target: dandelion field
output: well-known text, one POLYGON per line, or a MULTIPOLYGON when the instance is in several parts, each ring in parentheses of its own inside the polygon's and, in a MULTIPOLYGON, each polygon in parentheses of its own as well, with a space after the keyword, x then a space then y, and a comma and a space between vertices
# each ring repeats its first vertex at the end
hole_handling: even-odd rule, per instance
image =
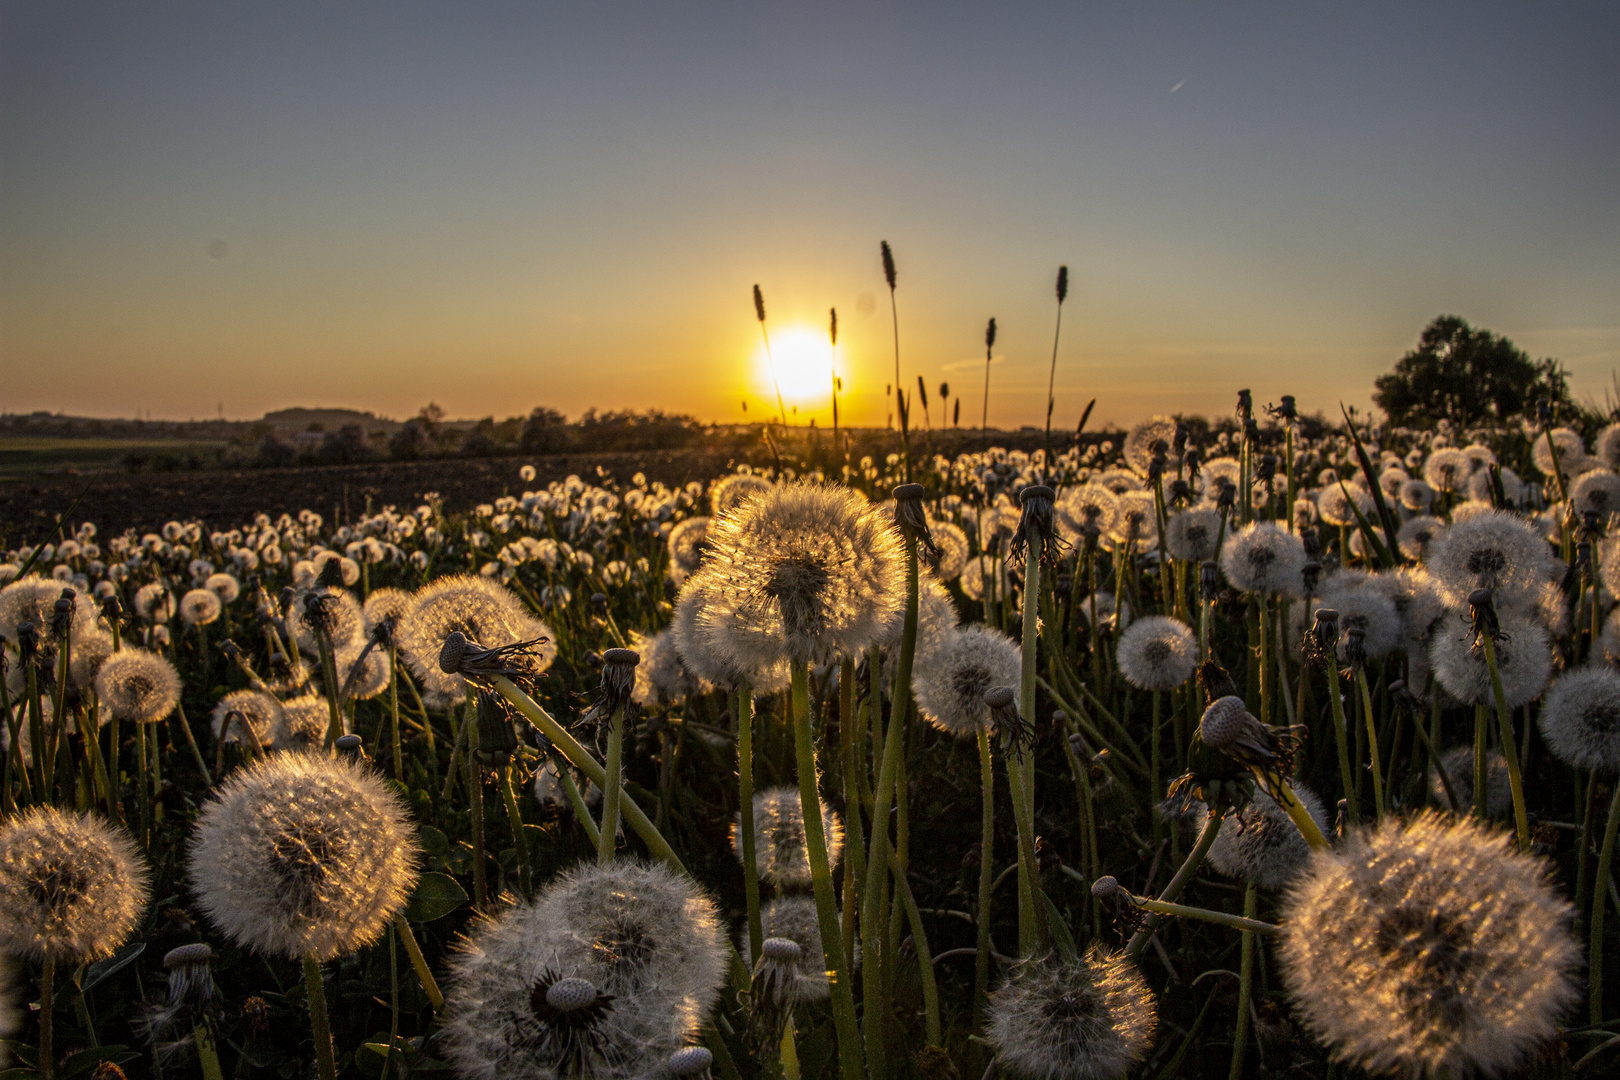
POLYGON ((1355 421, 1309 436, 1290 399, 1259 409, 1245 390, 1235 419, 1205 432, 1159 416, 1114 439, 930 456, 897 441, 889 455, 786 460, 686 484, 515 478, 527 490, 454 514, 436 499, 345 515, 265 514, 110 535, 85 504, 49 540, 0 559, 4 769, 0 782, 0 932, 12 1076, 828 1078, 1602 1075, 1620 1060, 1614 848, 1620 821, 1620 553, 1608 522, 1620 506, 1620 425, 1542 415, 1510 427, 1405 429, 1355 421))

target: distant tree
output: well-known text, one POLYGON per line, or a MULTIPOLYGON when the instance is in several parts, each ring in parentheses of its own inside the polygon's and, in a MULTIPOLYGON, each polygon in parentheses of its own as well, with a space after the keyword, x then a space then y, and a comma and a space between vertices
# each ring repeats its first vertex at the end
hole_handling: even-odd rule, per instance
POLYGON ((371 457, 364 428, 358 424, 344 424, 338 431, 325 434, 316 455, 322 462, 332 464, 352 464, 367 460, 371 457))
POLYGON ((1395 425, 1418 426, 1445 418, 1462 425, 1504 421, 1526 414, 1541 397, 1566 406, 1571 405, 1566 379, 1555 360, 1534 361, 1509 339, 1471 325, 1459 316, 1443 315, 1424 328, 1416 348, 1398 360, 1393 371, 1376 378, 1373 399, 1395 425))
POLYGON ((415 460, 430 452, 431 444, 428 436, 422 425, 415 419, 406 421, 396 433, 389 439, 388 450, 391 457, 401 460, 415 460))
POLYGON ((533 454, 556 453, 568 449, 569 433, 566 417, 559 411, 544 407, 535 407, 524 422, 518 442, 523 452, 533 454))
POLYGON ((257 448, 257 461, 262 465, 269 467, 283 467, 292 463, 297 458, 298 450, 293 446, 281 440, 272 432, 264 435, 257 448))
POLYGON ((463 437, 460 448, 461 453, 470 456, 487 457, 496 454, 499 449, 495 437, 495 423, 492 417, 486 417, 478 422, 476 426, 463 437))

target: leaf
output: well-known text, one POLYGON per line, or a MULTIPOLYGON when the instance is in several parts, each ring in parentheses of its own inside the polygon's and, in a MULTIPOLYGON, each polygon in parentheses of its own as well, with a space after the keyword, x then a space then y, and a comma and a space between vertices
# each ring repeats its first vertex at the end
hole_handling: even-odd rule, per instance
POLYGON ((1053 938, 1053 942, 1061 958, 1066 962, 1072 962, 1077 959, 1077 948, 1069 927, 1051 898, 1042 891, 1042 896, 1046 904, 1049 927, 1053 938))
POLYGON ((447 836, 440 830, 431 826, 424 826, 419 829, 419 839, 424 852, 429 857, 443 863, 447 861, 450 855, 450 846, 447 836))
POLYGON ((110 958, 93 964, 88 970, 81 992, 87 994, 103 981, 113 976, 140 956, 146 948, 145 942, 135 942, 126 946, 110 958))
POLYGON ((408 920, 414 922, 427 922, 436 920, 448 914, 467 902, 467 893, 455 879, 443 873, 428 873, 421 875, 416 889, 404 913, 408 920))
MULTIPOLYGON (((1375 534, 1354 500, 1349 494, 1343 480, 1339 479, 1338 483, 1344 493, 1349 507, 1356 518, 1359 530, 1371 547, 1381 566, 1386 569, 1395 566, 1393 558, 1375 534)), ((1348 553, 1341 553, 1341 559, 1345 558, 1348 553)))
MULTIPOLYGON (((1370 459, 1363 446, 1356 428, 1347 411, 1341 402, 1341 409, 1354 444, 1362 470, 1366 478, 1377 509, 1390 552, 1399 552, 1394 516, 1387 506, 1378 478, 1373 472, 1370 459)), ((1386 565, 1394 566, 1393 560, 1386 565)))

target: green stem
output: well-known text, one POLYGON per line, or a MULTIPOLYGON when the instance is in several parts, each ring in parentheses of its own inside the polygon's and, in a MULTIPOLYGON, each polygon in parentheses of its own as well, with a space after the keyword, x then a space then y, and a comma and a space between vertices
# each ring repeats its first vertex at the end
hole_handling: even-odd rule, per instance
POLYGON ((463 719, 463 726, 468 748, 466 760, 472 833, 471 840, 474 879, 475 905, 479 913, 487 913, 489 909, 484 827, 484 814, 479 755, 479 728, 475 692, 469 688, 463 719))
POLYGON ((54 1024, 55 958, 48 956, 43 960, 40 982, 40 992, 38 1061, 41 1080, 52 1080, 55 1071, 54 1024))
POLYGON ((861 1048, 851 981, 842 970, 842 939, 817 785, 818 774, 810 718, 807 667, 803 661, 795 660, 791 663, 793 717, 797 768, 806 839, 826 971, 830 983, 839 1057, 845 1080, 862 1080, 861 1048))
POLYGON ((396 915, 393 920, 393 924, 399 938, 404 947, 414 969, 421 987, 428 998, 431 1006, 436 1011, 442 1009, 444 999, 430 968, 410 927, 403 915, 396 915))
POLYGON ((981 799, 981 846, 976 914, 976 948, 974 994, 972 1006, 973 1031, 982 1032, 984 1011, 987 1001, 991 944, 991 916, 993 887, 994 823, 994 773, 990 730, 982 729, 976 734, 980 763, 981 799))
POLYGON ((1620 788, 1616 788, 1611 795, 1604 836, 1595 875, 1590 933, 1589 973, 1590 999, 1590 1021, 1594 1026, 1602 1023, 1604 919, 1608 899, 1607 892, 1617 833, 1620 828, 1620 788))
POLYGON ((394 774, 396 781, 403 785, 404 781, 398 690, 397 654, 394 645, 390 642, 389 649, 390 673, 390 727, 394 774))
MULTIPOLYGON (((1221 828, 1223 811, 1219 805, 1211 805, 1197 842, 1158 899, 1158 903, 1172 903, 1190 883, 1221 828)), ((1153 932, 1163 917, 1164 912, 1154 912, 1149 918, 1147 925, 1133 935, 1126 946, 1126 958, 1134 961, 1139 958, 1153 932)))
POLYGON ((597 848, 598 865, 606 867, 613 859, 617 843, 622 793, 622 756, 624 732, 624 705, 615 706, 611 717, 607 747, 606 782, 603 788, 602 815, 597 848))
POLYGON ((303 960, 303 971, 318 1071, 320 1080, 335 1080, 336 1073, 333 1044, 329 1025, 326 1000, 320 965, 315 958, 307 956, 303 960))
MULTIPOLYGON (((1241 1080, 1248 1036, 1256 943, 1255 931, 1245 930, 1242 935, 1238 1001, 1233 1050, 1228 1080, 1241 1080)), ((1252 879, 1247 882, 1244 897, 1244 917, 1252 920, 1257 911, 1257 890, 1252 879)))
POLYGON ((193 1040, 204 1080, 224 1080, 213 1035, 207 1023, 199 1023, 193 1029, 193 1040))
POLYGON ((905 871, 896 857, 895 876, 897 895, 903 905, 912 928, 914 948, 917 958, 924 1006, 925 1036, 928 1046, 942 1047, 942 1032, 938 994, 931 952, 919 910, 914 899, 905 871))
POLYGON ((513 762, 509 760, 503 771, 502 793, 510 828, 512 832, 519 871, 520 889, 525 898, 531 894, 532 881, 528 838, 525 834, 522 816, 515 789, 513 762))
POLYGON ((1502 748, 1507 764, 1519 851, 1528 853, 1531 849, 1527 815, 1517 749, 1493 640, 1488 633, 1481 637, 1490 674, 1502 748))
POLYGON ((1342 699, 1342 687, 1336 654, 1333 650, 1328 649, 1328 682, 1327 689, 1332 711, 1332 721, 1336 738, 1343 794, 1347 806, 1348 822, 1352 825, 1359 824, 1359 809, 1355 793, 1354 778, 1350 761, 1347 724, 1342 699))
POLYGON ((1375 820, 1381 820, 1387 809, 1386 805, 1379 747, 1379 740, 1367 677, 1363 665, 1356 665, 1353 673, 1358 689, 1367 736, 1373 788, 1375 820))
MULTIPOLYGON (((1019 852, 1018 874, 1020 955, 1026 957, 1043 955, 1050 946, 1043 919, 1044 909, 1035 857, 1034 812, 1035 773, 1032 749, 1029 753, 1006 755, 1004 761, 1011 782, 1019 852)), ((1041 553, 1044 541, 1032 519, 1026 516, 1027 537, 1021 659, 1020 711, 1026 723, 1034 724, 1036 717, 1038 634, 1038 607, 1042 582, 1041 553)))
MULTIPOLYGON (((745 685, 737 689, 738 736, 737 741, 739 787, 739 833, 744 872, 744 882, 750 961, 756 964, 762 955, 763 938, 760 903, 760 894, 753 806, 753 713, 751 688, 745 685)), ((856 806, 851 815, 859 812, 856 806)))

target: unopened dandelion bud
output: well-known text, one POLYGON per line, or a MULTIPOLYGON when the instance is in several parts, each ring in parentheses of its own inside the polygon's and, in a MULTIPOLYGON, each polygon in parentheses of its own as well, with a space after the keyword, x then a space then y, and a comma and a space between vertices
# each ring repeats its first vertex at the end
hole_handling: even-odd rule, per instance
POLYGON ((1247 418, 1252 414, 1253 406, 1252 395, 1250 389, 1245 388, 1238 391, 1237 413, 1240 417, 1247 418))
POLYGON ((1207 603, 1214 600, 1219 588, 1218 565, 1214 560, 1206 560, 1200 564, 1199 586, 1201 599, 1207 603))

